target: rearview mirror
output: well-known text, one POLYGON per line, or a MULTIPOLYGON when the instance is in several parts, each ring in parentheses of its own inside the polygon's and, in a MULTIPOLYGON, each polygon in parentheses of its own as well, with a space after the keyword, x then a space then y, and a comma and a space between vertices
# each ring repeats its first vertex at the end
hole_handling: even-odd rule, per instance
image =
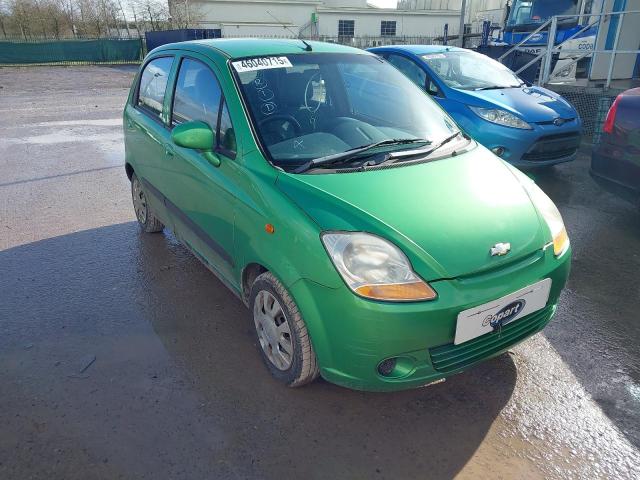
POLYGON ((213 147, 215 139, 215 134, 207 123, 200 121, 192 121, 178 125, 173 128, 171 136, 174 143, 181 147, 198 150, 201 150, 204 157, 215 166, 220 166, 220 159, 213 151, 213 147))

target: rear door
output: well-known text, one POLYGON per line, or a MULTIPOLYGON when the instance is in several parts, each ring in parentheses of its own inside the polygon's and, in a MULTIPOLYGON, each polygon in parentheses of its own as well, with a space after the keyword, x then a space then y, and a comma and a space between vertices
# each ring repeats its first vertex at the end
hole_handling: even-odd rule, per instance
POLYGON ((199 151, 180 147, 171 142, 166 145, 172 172, 172 184, 168 186, 166 203, 176 221, 176 233, 196 254, 228 281, 232 282, 235 265, 233 243, 235 194, 242 172, 235 161, 236 153, 235 135, 223 93, 216 75, 206 59, 193 53, 180 58, 170 105, 170 127, 190 121, 205 121, 215 133, 213 150, 221 161, 219 166, 214 166, 199 151))
POLYGON ((166 124, 166 94, 174 63, 174 55, 152 58, 144 65, 138 78, 138 82, 131 100, 127 106, 124 122, 127 156, 132 159, 136 173, 148 193, 148 200, 155 211, 166 225, 171 227, 171 217, 164 204, 163 195, 172 181, 167 171, 167 165, 165 147, 170 138, 170 132, 166 124))

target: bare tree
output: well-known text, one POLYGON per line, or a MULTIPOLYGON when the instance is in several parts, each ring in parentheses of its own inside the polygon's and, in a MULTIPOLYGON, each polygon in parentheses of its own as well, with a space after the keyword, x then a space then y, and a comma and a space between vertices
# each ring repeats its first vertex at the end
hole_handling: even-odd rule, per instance
POLYGON ((189 19, 195 16, 193 10, 186 17, 184 11, 176 10, 172 20, 166 0, 0 0, 0 31, 4 37, 19 35, 26 40, 31 38, 98 37, 126 34, 129 38, 133 37, 132 24, 140 37, 146 30, 161 30, 172 27, 185 28, 191 25, 189 19))
POLYGON ((4 38, 7 38, 7 33, 5 25, 5 15, 6 15, 2 8, 3 6, 4 5, 0 5, 0 30, 2 31, 4 38))
POLYGON ((131 33, 129 29, 129 23, 126 16, 121 0, 117 0, 117 5, 118 3, 119 10, 122 15, 124 22, 125 28, 127 32, 127 36, 131 39, 131 33))

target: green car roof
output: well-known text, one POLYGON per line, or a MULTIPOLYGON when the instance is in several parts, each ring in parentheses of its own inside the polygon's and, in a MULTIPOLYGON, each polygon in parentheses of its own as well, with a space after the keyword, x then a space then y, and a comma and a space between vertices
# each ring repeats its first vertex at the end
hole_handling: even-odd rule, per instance
MULTIPOLYGON (((168 44, 156 48, 153 52, 172 49, 185 49, 208 54, 212 48, 229 58, 238 58, 256 56, 293 54, 306 52, 306 45, 299 39, 263 39, 239 38, 237 39, 217 39, 199 40, 168 44)), ((344 53, 371 54, 359 49, 332 43, 312 41, 306 41, 312 48, 312 52, 333 53, 344 53)))

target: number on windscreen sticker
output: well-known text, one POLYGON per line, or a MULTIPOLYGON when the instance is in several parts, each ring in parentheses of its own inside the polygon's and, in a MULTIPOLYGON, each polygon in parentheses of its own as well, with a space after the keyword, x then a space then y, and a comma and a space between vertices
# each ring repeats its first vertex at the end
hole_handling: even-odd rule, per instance
POLYGON ((275 68, 290 68, 292 65, 287 57, 281 56, 283 57, 263 57, 239 60, 231 63, 238 73, 275 68))

